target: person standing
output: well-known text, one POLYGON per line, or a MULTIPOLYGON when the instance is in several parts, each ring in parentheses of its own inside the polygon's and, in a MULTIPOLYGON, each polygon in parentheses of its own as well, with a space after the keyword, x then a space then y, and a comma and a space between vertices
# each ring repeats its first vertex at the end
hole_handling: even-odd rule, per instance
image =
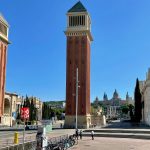
POLYGON ((60 128, 63 128, 63 124, 61 122, 60 124, 60 128))
POLYGON ((91 131, 91 135, 93 141, 94 139, 94 131, 91 131))
POLYGON ((78 129, 76 129, 76 138, 78 141, 78 137, 79 133, 78 129))
POLYGON ((82 139, 82 130, 80 130, 80 139, 82 139))

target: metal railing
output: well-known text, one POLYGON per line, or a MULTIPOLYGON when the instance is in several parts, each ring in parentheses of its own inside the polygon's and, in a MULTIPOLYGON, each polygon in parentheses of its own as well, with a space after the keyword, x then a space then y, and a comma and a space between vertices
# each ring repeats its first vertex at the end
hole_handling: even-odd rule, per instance
POLYGON ((49 149, 54 149, 52 150, 59 149, 69 149, 67 148, 74 146, 72 145, 78 144, 78 140, 72 135, 71 136, 65 135, 61 136, 52 138, 49 139, 48 142, 47 146, 44 148, 49 149))
MULTIPOLYGON (((1 148, 9 147, 15 145, 14 142, 14 133, 7 133, 9 134, 4 134, 0 135, 0 150, 1 150, 1 148)), ((30 135, 26 134, 25 138, 25 142, 27 142, 34 141, 36 137, 34 134, 30 135)), ((23 142, 23 134, 21 131, 19 134, 18 140, 18 144, 22 144, 23 142)))
POLYGON ((62 141, 63 140, 68 139, 68 133, 67 135, 63 135, 58 137, 49 138, 48 141, 49 143, 56 144, 62 141))
POLYGON ((23 143, 12 145, 11 145, 4 147, 0 148, 0 150, 36 150, 37 142, 35 141, 28 141, 30 142, 25 142, 23 146, 23 143))

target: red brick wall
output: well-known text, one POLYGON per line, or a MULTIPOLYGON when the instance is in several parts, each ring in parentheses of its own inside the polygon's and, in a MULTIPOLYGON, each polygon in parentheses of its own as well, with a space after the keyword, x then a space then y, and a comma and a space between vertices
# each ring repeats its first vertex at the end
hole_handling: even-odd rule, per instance
POLYGON ((66 59, 67 64, 66 82, 66 115, 75 115, 76 113, 76 96, 75 98, 76 90, 76 78, 75 80, 76 74, 76 69, 78 66, 79 78, 79 83, 80 89, 79 87, 78 102, 78 115, 85 115, 90 113, 90 44, 88 39, 87 36, 68 36, 67 39, 67 61, 66 59))
POLYGON ((1 41, 0 42, 0 117, 2 116, 4 108, 4 99, 5 87, 5 83, 6 69, 6 61, 7 49, 7 45, 1 41))

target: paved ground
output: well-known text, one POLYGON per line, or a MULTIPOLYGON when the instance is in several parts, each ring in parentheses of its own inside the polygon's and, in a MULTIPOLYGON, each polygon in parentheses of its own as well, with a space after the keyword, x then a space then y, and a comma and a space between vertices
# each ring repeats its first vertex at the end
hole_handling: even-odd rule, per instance
POLYGON ((149 150, 150 148, 150 141, 148 140, 133 139, 121 138, 103 138, 99 137, 94 139, 96 140, 91 140, 91 138, 89 137, 83 137, 83 139, 81 140, 79 140, 78 145, 76 145, 70 149, 73 150, 149 150))

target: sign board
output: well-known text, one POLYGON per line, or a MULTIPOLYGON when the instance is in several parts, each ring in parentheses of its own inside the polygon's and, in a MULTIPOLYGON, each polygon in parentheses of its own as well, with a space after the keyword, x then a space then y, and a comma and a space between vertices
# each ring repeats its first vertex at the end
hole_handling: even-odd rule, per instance
POLYGON ((25 107, 21 108, 21 119, 27 119, 25 120, 29 119, 29 108, 28 107, 25 107))
POLYGON ((15 118, 16 120, 17 114, 16 112, 12 112, 12 116, 14 120, 15 118))

